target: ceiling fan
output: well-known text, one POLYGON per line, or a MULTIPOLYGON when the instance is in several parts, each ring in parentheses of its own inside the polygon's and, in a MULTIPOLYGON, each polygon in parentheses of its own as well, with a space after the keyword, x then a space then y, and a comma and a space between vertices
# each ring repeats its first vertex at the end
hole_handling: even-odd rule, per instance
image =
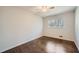
POLYGON ((38 10, 38 12, 46 12, 55 8, 54 6, 39 6, 34 9, 38 10))

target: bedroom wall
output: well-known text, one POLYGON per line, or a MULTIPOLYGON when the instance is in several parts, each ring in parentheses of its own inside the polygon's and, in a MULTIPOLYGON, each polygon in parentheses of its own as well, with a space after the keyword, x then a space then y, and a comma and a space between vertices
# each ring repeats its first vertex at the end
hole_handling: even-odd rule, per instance
POLYGON ((76 33, 75 39, 75 43, 79 51, 79 8, 78 6, 75 12, 75 35, 76 33))
POLYGON ((21 9, 17 7, 0 7, 0 52, 2 52, 6 50, 14 47, 24 43, 32 40, 40 37, 41 35, 42 37, 42 26, 43 28, 42 23, 42 18, 31 13, 26 11, 26 10, 21 9))
POLYGON ((70 11, 65 13, 64 13, 52 16, 45 17, 43 21, 44 22, 43 27, 44 27, 43 34, 45 36, 51 37, 58 38, 71 41, 74 41, 75 34, 74 36, 75 30, 74 29, 75 25, 74 22, 75 24, 74 20, 75 22, 74 18, 75 20, 74 11, 70 11), (63 28, 55 28, 51 27, 53 28, 48 27, 48 20, 58 19, 60 17, 63 19, 64 23, 64 24, 63 28), (59 36, 63 36, 64 37, 59 37, 59 36))

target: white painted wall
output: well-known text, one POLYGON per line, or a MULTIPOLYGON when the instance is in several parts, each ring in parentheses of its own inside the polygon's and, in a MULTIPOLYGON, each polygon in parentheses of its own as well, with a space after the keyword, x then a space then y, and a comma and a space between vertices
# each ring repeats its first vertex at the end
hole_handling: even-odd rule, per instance
POLYGON ((12 48, 16 46, 24 43, 37 38, 41 36, 42 36, 42 18, 38 16, 34 15, 31 13, 19 8, 15 7, 0 7, 0 52, 2 52, 8 49, 12 48))
POLYGON ((73 41, 75 37, 74 36, 75 31, 74 28, 75 27, 74 24, 75 26, 74 22, 75 24, 74 20, 75 22, 74 18, 75 20, 74 12, 72 11, 64 13, 58 15, 45 17, 43 21, 45 23, 43 24, 44 26, 43 25, 44 29, 43 32, 44 30, 43 35, 46 36, 50 37, 59 38, 61 39, 73 41), (58 19, 60 16, 64 21, 64 27, 62 28, 49 28, 48 25, 48 20, 58 19), (62 35, 63 37, 62 38, 58 36, 62 35))
POLYGON ((75 29, 76 37, 75 42, 78 49, 79 51, 79 6, 76 10, 75 15, 75 29))

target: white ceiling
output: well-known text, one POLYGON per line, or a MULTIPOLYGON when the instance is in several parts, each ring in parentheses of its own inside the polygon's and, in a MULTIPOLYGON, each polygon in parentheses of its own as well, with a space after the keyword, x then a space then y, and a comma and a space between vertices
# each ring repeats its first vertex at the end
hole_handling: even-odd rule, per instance
POLYGON ((39 6, 23 6, 19 7, 22 8, 35 14, 40 16, 44 17, 52 15, 54 15, 62 13, 69 11, 75 10, 76 7, 74 6, 57 6, 53 9, 51 9, 45 12, 40 11, 38 7, 41 7, 39 6))

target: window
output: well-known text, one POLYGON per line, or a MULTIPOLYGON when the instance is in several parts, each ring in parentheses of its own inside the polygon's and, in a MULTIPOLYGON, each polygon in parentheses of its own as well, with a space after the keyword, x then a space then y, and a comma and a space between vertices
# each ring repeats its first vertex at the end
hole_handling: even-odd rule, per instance
POLYGON ((48 27, 51 28, 63 28, 64 24, 64 23, 63 19, 59 18, 60 19, 56 19, 48 20, 48 27))

